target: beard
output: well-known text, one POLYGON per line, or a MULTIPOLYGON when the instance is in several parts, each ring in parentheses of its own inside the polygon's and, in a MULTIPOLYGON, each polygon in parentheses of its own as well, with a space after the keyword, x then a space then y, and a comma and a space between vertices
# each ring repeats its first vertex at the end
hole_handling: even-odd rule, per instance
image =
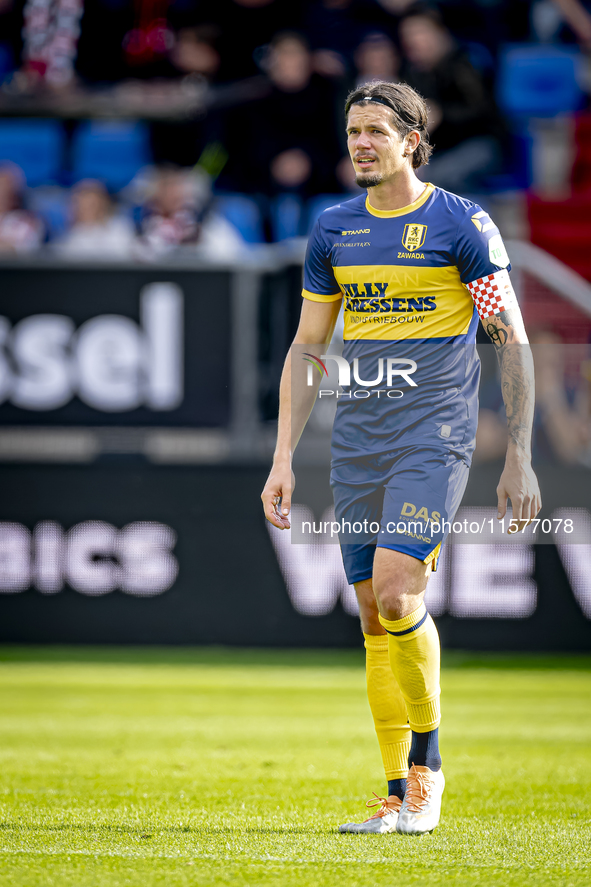
POLYGON ((382 175, 375 173, 367 173, 365 174, 361 173, 356 175, 356 184, 360 187, 365 188, 369 188, 374 187, 378 185, 382 182, 382 175))

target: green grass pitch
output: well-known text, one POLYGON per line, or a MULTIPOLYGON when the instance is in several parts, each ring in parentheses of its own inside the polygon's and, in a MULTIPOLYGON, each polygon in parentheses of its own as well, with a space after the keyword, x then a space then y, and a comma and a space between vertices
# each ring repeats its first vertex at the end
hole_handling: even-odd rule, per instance
POLYGON ((423 837, 338 835, 337 825, 362 815, 364 799, 385 789, 379 754, 366 703, 362 651, 328 652, 11 648, 0 648, 0 886, 5 887, 211 887, 225 884, 234 887, 388 887, 414 885, 590 887, 591 875, 591 658, 571 656, 521 657, 448 654, 444 659, 442 750, 447 781, 442 821, 433 835, 423 837))

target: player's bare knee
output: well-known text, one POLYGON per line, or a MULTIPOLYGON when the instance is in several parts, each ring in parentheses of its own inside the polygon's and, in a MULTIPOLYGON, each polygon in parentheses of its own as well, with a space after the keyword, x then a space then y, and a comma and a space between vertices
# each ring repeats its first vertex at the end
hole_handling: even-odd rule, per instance
POLYGON ((376 588, 376 598, 379 611, 383 618, 390 620, 395 620, 403 618, 408 612, 412 612, 413 607, 409 608, 408 594, 404 591, 403 587, 392 582, 376 588))
POLYGON ((402 618, 415 610, 422 602, 431 567, 420 560, 400 552, 387 549, 378 549, 374 563, 373 589, 380 613, 385 619, 394 620, 402 618))

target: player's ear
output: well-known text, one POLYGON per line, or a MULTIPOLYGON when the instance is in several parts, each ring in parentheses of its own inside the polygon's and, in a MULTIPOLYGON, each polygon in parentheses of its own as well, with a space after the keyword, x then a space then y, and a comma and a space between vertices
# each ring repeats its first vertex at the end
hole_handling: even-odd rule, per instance
POLYGON ((409 156, 415 151, 418 146, 420 142, 420 135, 418 131, 413 130, 407 134, 405 138, 404 151, 405 156, 409 156))

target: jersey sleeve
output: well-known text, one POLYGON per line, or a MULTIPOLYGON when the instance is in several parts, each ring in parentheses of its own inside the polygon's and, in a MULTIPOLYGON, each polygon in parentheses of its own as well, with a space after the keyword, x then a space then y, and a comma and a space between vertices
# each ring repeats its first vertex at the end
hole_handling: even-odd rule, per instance
POLYGON ((479 314, 482 320, 519 306, 509 276, 511 266, 507 252, 498 228, 485 211, 475 205, 468 211, 459 225, 456 240, 456 263, 460 274, 460 278, 471 294, 479 314))
POLYGON ((341 298, 342 294, 333 273, 328 250, 319 221, 317 221, 308 242, 304 268, 304 280, 303 297, 313 301, 322 302, 331 302, 341 298))

